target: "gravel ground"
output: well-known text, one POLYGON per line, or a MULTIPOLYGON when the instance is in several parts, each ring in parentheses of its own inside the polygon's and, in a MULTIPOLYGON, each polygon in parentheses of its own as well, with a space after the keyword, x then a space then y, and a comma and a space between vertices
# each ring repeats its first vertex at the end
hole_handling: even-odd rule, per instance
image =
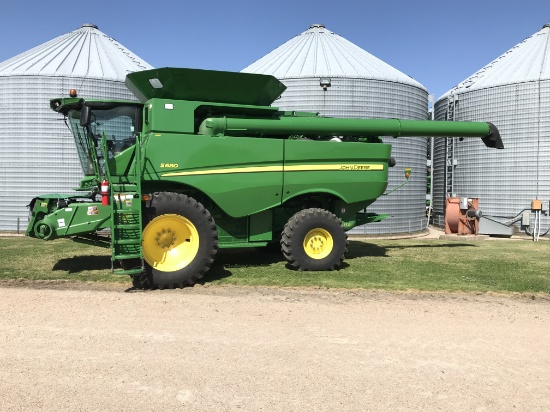
POLYGON ((223 287, 198 287, 175 291, 131 292, 120 285, 8 281, 0 282, 0 411, 238 411, 550 411, 550 299, 547 295, 509 296, 458 294, 390 293, 385 292, 223 287))

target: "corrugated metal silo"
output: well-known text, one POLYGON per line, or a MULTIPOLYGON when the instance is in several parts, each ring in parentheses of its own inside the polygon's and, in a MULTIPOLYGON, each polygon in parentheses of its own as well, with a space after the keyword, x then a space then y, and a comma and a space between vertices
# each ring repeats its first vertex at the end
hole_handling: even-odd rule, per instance
POLYGON ((33 197, 40 194, 66 192, 77 186, 82 174, 73 138, 61 116, 49 109, 49 99, 68 95, 69 89, 76 88, 79 96, 89 98, 136 99, 124 85, 126 73, 153 68, 149 64, 103 33, 95 25, 85 24, 80 28, 0 63, 0 182, 0 230, 17 230, 19 221, 21 230, 25 230, 28 212, 26 206, 33 197))
POLYGON ((435 118, 439 120, 446 119, 462 121, 491 121, 500 129, 505 148, 501 151, 487 150, 481 142, 473 139, 458 140, 454 139, 436 140, 434 152, 434 223, 444 225, 445 196, 479 197, 479 205, 484 215, 490 215, 501 221, 508 220, 526 209, 531 209, 531 199, 550 200, 550 116, 550 25, 545 25, 541 30, 523 41, 456 86, 435 102, 435 118))
MULTIPOLYGON (((325 116, 336 117, 426 119, 428 94, 421 84, 340 36, 326 29, 323 25, 315 24, 246 68, 242 72, 274 75, 287 86, 287 91, 273 104, 284 110, 309 111, 318 112, 325 116)), ((388 190, 405 181, 403 167, 412 167, 413 173, 409 183, 403 188, 379 199, 369 208, 369 212, 388 213, 393 216, 381 222, 354 229, 351 233, 369 234, 417 232, 426 228, 425 206, 426 202, 426 164, 427 142, 426 138, 406 138, 400 139, 384 138, 393 145, 392 155, 397 161, 397 166, 390 170, 388 190)))

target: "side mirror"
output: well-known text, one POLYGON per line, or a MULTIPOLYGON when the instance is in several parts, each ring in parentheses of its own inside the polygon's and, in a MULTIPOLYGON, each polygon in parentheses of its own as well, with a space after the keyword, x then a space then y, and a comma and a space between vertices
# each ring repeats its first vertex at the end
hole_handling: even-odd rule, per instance
POLYGON ((88 106, 82 106, 80 113, 80 126, 87 126, 90 124, 91 114, 91 108, 88 106))

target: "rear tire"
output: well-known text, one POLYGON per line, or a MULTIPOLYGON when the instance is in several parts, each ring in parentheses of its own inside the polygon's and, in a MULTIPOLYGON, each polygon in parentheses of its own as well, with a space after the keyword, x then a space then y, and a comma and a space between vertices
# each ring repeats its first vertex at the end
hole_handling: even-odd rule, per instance
POLYGON ((320 271, 335 270, 339 268, 347 251, 347 236, 338 218, 332 213, 326 210, 318 208, 310 208, 298 212, 289 219, 282 233, 281 244, 283 254, 291 267, 301 271, 320 271))
POLYGON ((143 255, 145 263, 145 273, 133 277, 133 286, 140 289, 167 288, 179 288, 195 284, 209 269, 213 262, 218 249, 218 240, 216 226, 214 220, 206 208, 199 202, 193 198, 183 194, 167 192, 160 192, 153 195, 150 210, 150 219, 143 231, 143 255))

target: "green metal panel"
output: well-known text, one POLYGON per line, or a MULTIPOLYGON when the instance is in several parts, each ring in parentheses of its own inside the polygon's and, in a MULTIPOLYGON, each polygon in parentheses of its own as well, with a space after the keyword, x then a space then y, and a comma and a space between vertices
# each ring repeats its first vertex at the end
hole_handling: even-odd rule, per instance
POLYGON ((388 174, 388 163, 391 151, 391 145, 379 143, 368 144, 356 142, 342 142, 299 140, 285 140, 285 167, 283 197, 283 201, 304 193, 324 192, 333 194, 341 198, 347 203, 363 202, 367 201, 371 203, 383 193, 387 186, 388 174))
POLYGON ((115 157, 108 159, 108 164, 111 176, 126 176, 130 173, 130 169, 132 165, 135 148, 132 146, 120 153, 115 157))
POLYGON ((286 88, 279 80, 272 76, 266 75, 180 68, 160 68, 151 70, 134 72, 127 75, 126 84, 130 91, 142 102, 155 98, 225 103, 266 106, 271 104, 286 88))
POLYGON ((249 239, 251 242, 260 241, 268 241, 272 240, 272 232, 273 214, 272 210, 267 210, 250 216, 250 222, 249 239))
POLYGON ((229 215, 235 217, 245 216, 280 205, 283 180, 283 155, 284 139, 257 139, 221 136, 207 136, 180 134, 151 134, 146 142, 147 161, 145 165, 145 177, 154 180, 160 180, 188 185, 205 193, 229 215))
POLYGON ((155 99, 145 104, 146 118, 145 130, 160 132, 194 133, 194 111, 197 105, 197 102, 178 101, 159 99, 155 99))
POLYGON ((218 235, 219 247, 232 247, 236 244, 243 244, 248 242, 248 229, 249 217, 238 218, 220 217, 216 219, 216 223, 218 235))
POLYGON ((260 116, 270 118, 279 110, 275 107, 225 104, 219 104, 200 101, 193 101, 162 99, 152 99, 145 104, 145 131, 180 133, 194 133, 196 118, 206 117, 207 114, 219 112, 229 114, 247 116, 260 116))

